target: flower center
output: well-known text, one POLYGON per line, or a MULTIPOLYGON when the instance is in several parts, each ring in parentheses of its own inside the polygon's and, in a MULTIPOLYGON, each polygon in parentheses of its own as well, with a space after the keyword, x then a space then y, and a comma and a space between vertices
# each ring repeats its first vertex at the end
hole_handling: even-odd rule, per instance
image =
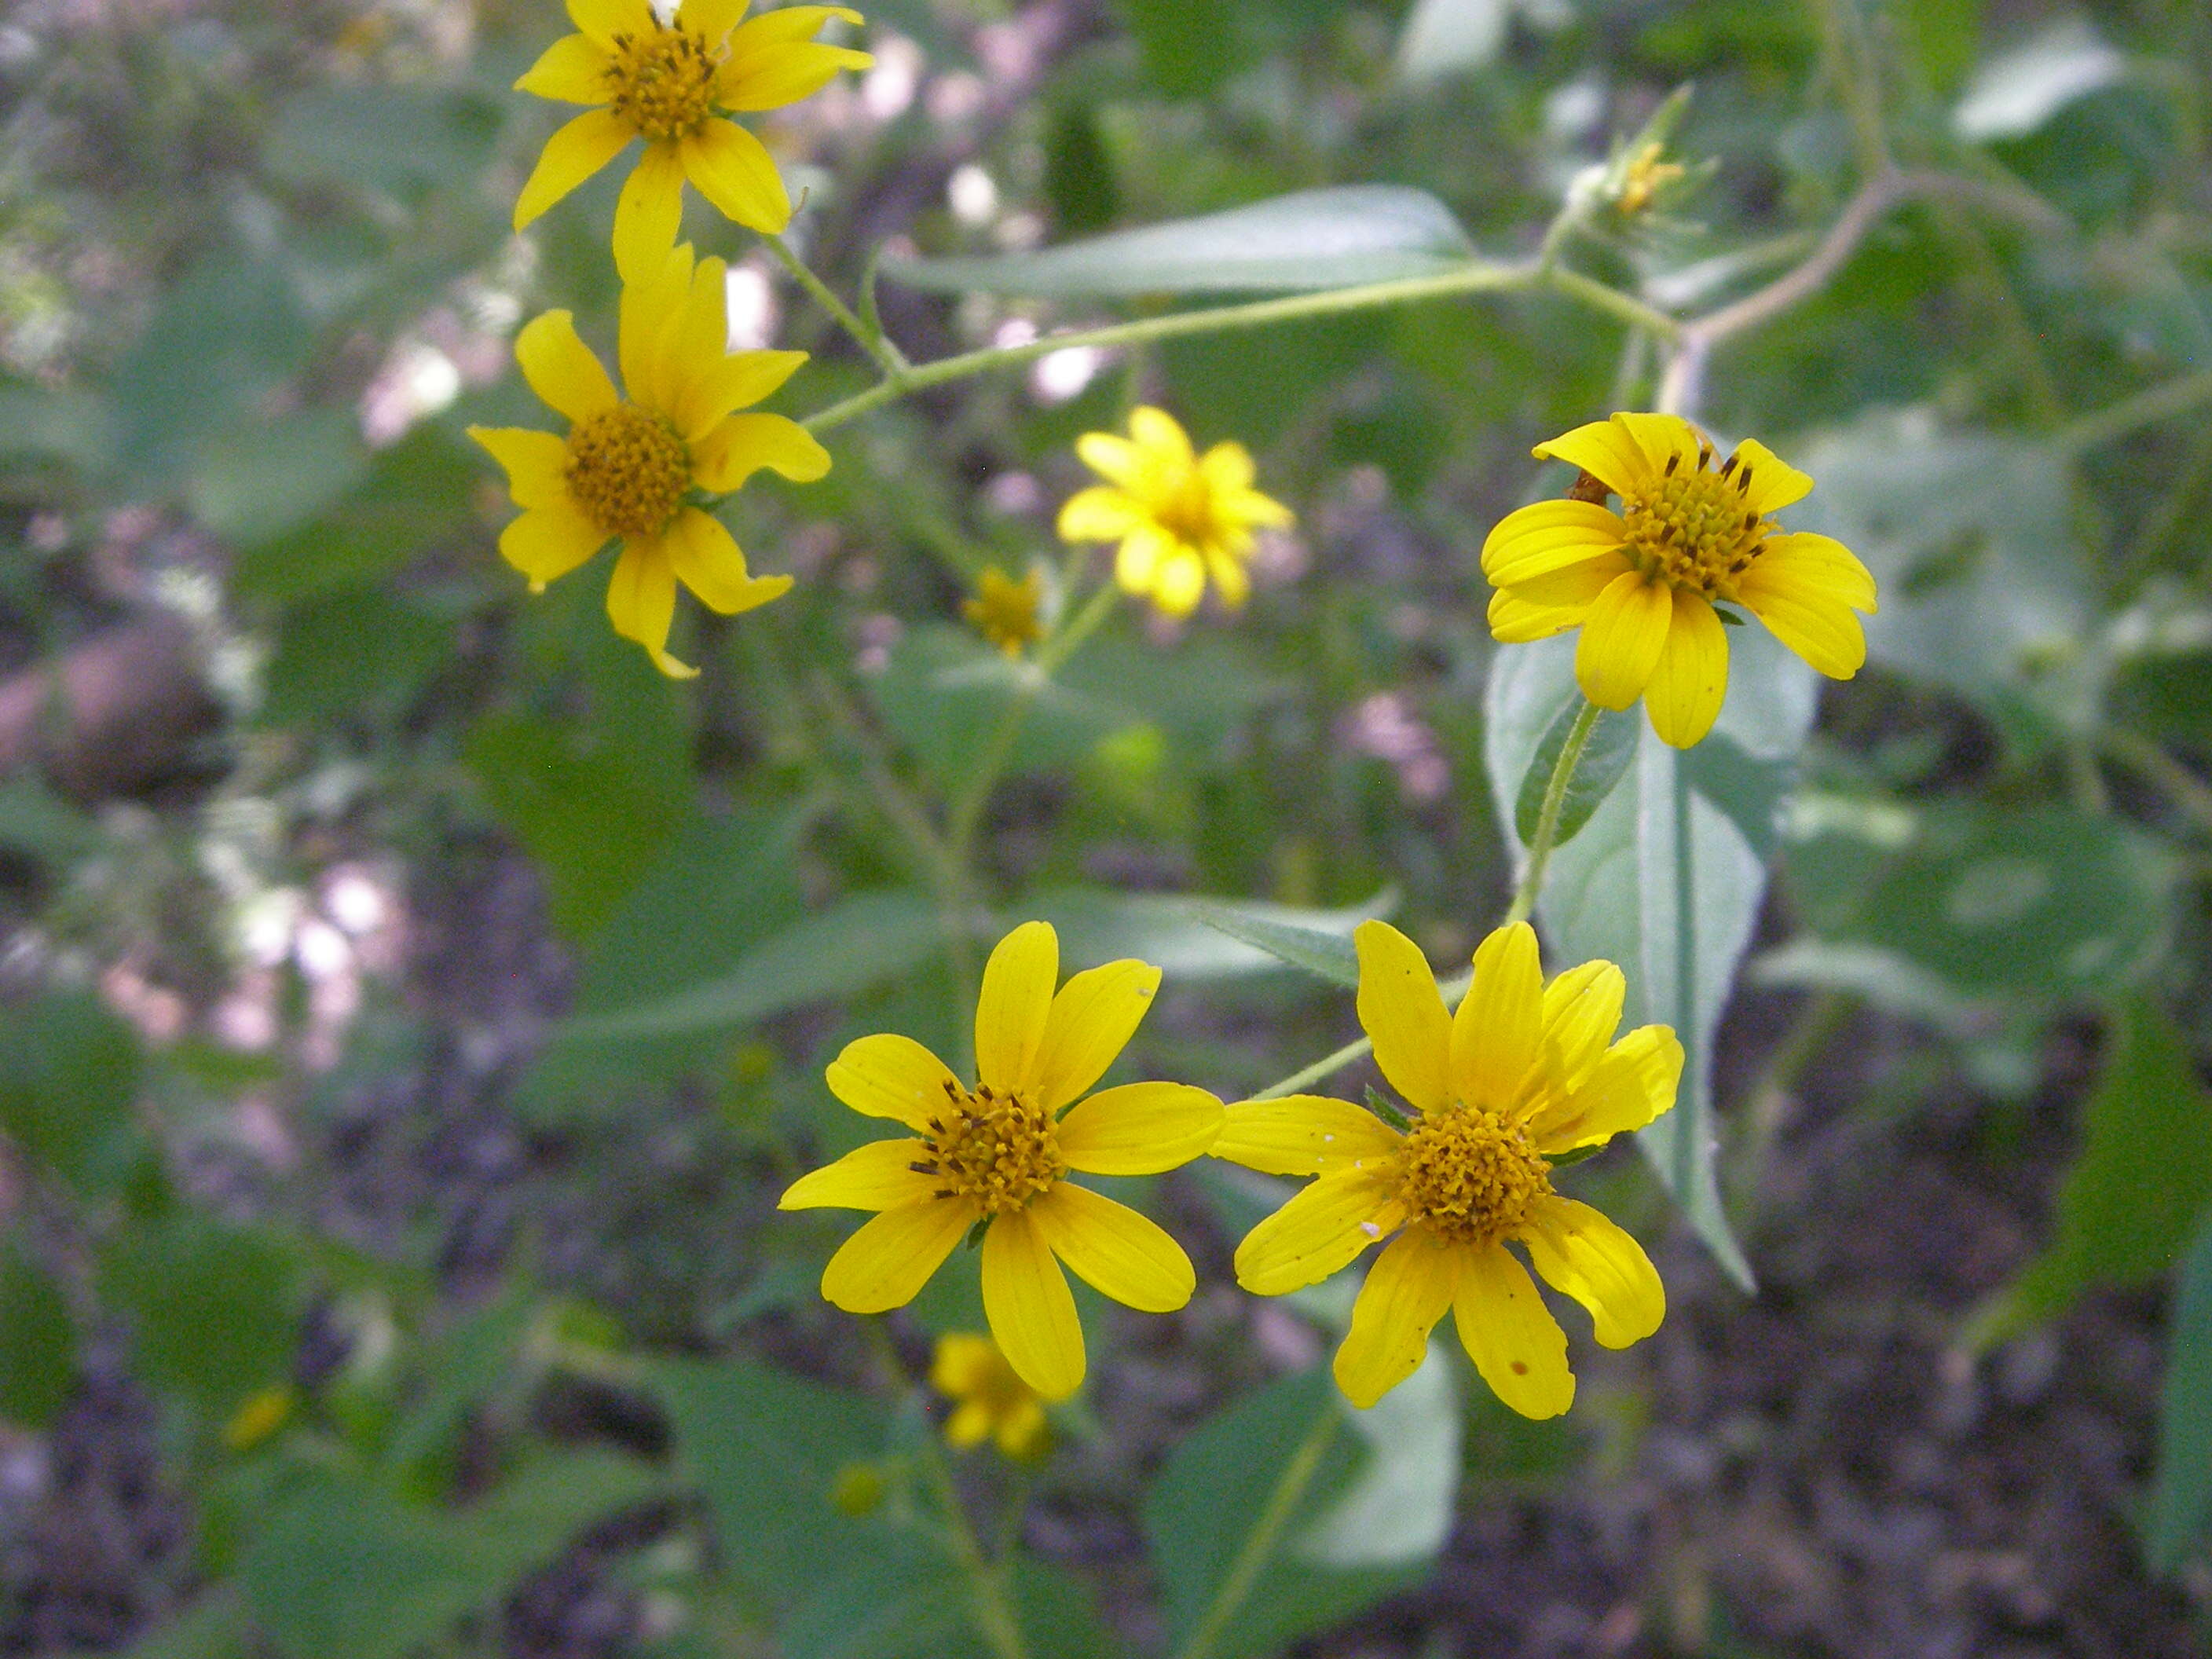
POLYGON ((635 404, 624 404, 593 415, 577 425, 569 434, 564 481, 577 506, 608 536, 648 536, 665 529, 692 482, 692 463, 686 446, 665 418, 635 404))
POLYGON ((1763 550, 1764 538, 1777 527, 1746 506, 1753 471, 1733 456, 1717 471, 1709 470, 1711 451, 1701 447, 1694 470, 1680 470, 1679 455, 1669 457, 1666 473, 1646 495, 1623 496, 1628 551, 1644 574, 1696 592, 1709 599, 1730 597, 1735 582, 1763 550))
POLYGON ((613 114, 647 141, 672 142, 697 129, 711 114, 719 58, 702 35, 678 27, 656 28, 649 34, 619 33, 613 38, 613 53, 605 74, 609 90, 609 106, 613 114))
POLYGON ((1411 1215, 1453 1241, 1480 1245, 1492 1243, 1522 1226, 1537 1201, 1551 1194, 1550 1164, 1533 1149, 1520 1123, 1488 1107, 1461 1106, 1423 1115, 1407 1133, 1399 1157, 1400 1197, 1411 1215))
POLYGON ((986 1085, 971 1093, 946 1080, 946 1110, 930 1120, 927 1158, 914 1165, 920 1172, 943 1177, 942 1195, 971 1199, 988 1214, 1024 1207, 1066 1174, 1051 1115, 1021 1095, 1000 1095, 986 1085))
POLYGON ((1178 477, 1163 482, 1150 503, 1153 518, 1164 530, 1186 546, 1203 552, 1223 540, 1224 528, 1216 509, 1215 495, 1205 476, 1194 466, 1178 477))

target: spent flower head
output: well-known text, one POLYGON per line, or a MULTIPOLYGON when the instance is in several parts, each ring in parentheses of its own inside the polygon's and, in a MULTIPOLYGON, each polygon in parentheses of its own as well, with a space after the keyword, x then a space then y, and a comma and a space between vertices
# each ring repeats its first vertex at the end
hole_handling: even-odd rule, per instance
POLYGON ((1294 516, 1282 504, 1253 488, 1256 471, 1248 450, 1236 441, 1219 442, 1200 456, 1182 426, 1164 410, 1143 405, 1132 411, 1130 436, 1094 432, 1078 439, 1078 454, 1106 483, 1084 489, 1067 500, 1058 519, 1058 532, 1066 541, 1118 542, 1115 576, 1124 592, 1149 598, 1160 611, 1180 618, 1195 611, 1209 580, 1231 609, 1243 605, 1251 585, 1245 568, 1254 549, 1255 528, 1291 526, 1294 516))
POLYGON ((780 234, 790 222, 791 203, 772 158, 757 137, 720 112, 759 112, 811 96, 842 69, 866 69, 873 61, 866 52, 817 43, 812 37, 832 18, 858 25, 861 15, 844 6, 793 5, 741 22, 748 0, 683 0, 665 24, 647 0, 568 0, 568 12, 578 32, 556 41, 516 84, 518 89, 561 101, 596 106, 554 133, 517 200, 514 222, 519 231, 608 163, 635 138, 646 146, 618 200, 612 241, 623 276, 650 274, 678 235, 685 179, 730 220, 764 234, 780 234))
POLYGON ((1025 1461, 1043 1455, 1050 1443, 1050 1427, 1041 1395, 1018 1376, 993 1338, 979 1333, 958 1332, 940 1334, 936 1343, 929 1380, 932 1386, 954 1404, 943 1430, 947 1443, 963 1450, 993 1438, 1005 1456, 1025 1461))
POLYGON ((1865 637, 1856 613, 1876 611, 1875 583, 1865 567, 1843 544, 1826 535, 1784 531, 1770 515, 1809 494, 1814 482, 1752 440, 1718 462, 1711 441, 1689 422, 1671 415, 1619 413, 1535 447, 1536 457, 1563 459, 1582 470, 1567 499, 1539 502, 1512 512, 1491 532, 1481 553, 1484 574, 1497 589, 1487 609, 1492 635, 1502 642, 1526 642, 1580 627, 1575 671, 1583 695, 1606 709, 1625 709, 1642 696, 1657 736, 1677 749, 1696 744, 1711 729, 1725 698, 1729 650, 1718 605, 1739 605, 1756 615, 1781 641, 1825 676, 1849 679, 1865 660, 1865 637))
POLYGON ((1670 1029, 1650 1024, 1613 1042, 1626 994, 1624 975, 1611 963, 1589 962, 1543 982, 1534 931, 1523 922, 1496 929, 1475 952, 1474 980, 1455 1015, 1449 1012, 1419 948, 1389 924, 1370 920, 1358 929, 1359 1017, 1384 1078, 1418 1113, 1402 1133, 1360 1106, 1322 1097, 1297 1096, 1232 1104, 1213 1155, 1271 1174, 1319 1177, 1247 1236, 1235 1255, 1238 1281, 1255 1294, 1279 1295, 1328 1278, 1388 1237, 1360 1291, 1334 1369, 1339 1385, 1355 1405, 1368 1407, 1420 1364, 1432 1328, 1448 1310, 1480 1376, 1510 1408, 1535 1419, 1565 1413, 1576 1392, 1563 1332, 1506 1242, 1519 1243, 1546 1280, 1589 1309, 1601 1344, 1624 1347, 1656 1331, 1664 1314, 1664 1288, 1639 1244, 1600 1212, 1553 1189, 1553 1160, 1641 1127, 1673 1105, 1684 1056, 1670 1029))
POLYGON ((878 1212, 834 1254, 821 1280, 823 1297, 850 1313, 881 1313, 910 1302, 963 1237, 980 1224, 981 1285, 988 1326, 1016 1375, 1048 1401, 1073 1394, 1086 1370, 1083 1332, 1060 1263, 1108 1297, 1143 1311, 1168 1312, 1185 1305, 1194 1286, 1194 1272, 1181 1247, 1151 1219, 1069 1179, 1073 1173, 1112 1176, 1161 1173, 1209 1151, 1223 1121, 1221 1102, 1198 1088, 1161 1081, 1126 1085, 1084 1097, 1131 1038, 1158 988, 1159 969, 1129 958, 1076 974, 1056 991, 1060 947, 1050 924, 1034 921, 1015 928, 994 948, 983 974, 975 1026, 979 1082, 971 1089, 922 1045, 895 1034, 866 1036, 848 1044, 826 1072, 830 1091, 854 1110, 903 1123, 910 1136, 868 1143, 792 1185, 780 1207, 835 1206, 878 1212))
POLYGON ((975 594, 963 604, 963 616, 971 627, 1010 658, 1019 658, 1026 648, 1042 638, 1042 613, 1045 591, 1041 571, 1033 565, 1018 582, 994 566, 983 569, 975 594))
POLYGON ((665 651, 678 580, 714 611, 732 615, 775 599, 792 586, 789 576, 751 577, 743 551, 720 522, 691 498, 693 491, 732 492, 763 466, 797 482, 821 478, 830 465, 827 452, 797 423, 782 416, 737 412, 777 390, 806 356, 793 351, 726 352, 725 266, 719 258, 695 262, 689 245, 671 250, 651 280, 624 283, 617 338, 622 391, 577 334, 570 312, 557 309, 533 319, 516 337, 516 357, 533 391, 572 424, 566 436, 526 428, 468 428, 507 471, 511 496, 523 511, 501 534, 500 550, 539 590, 588 559, 611 538, 623 544, 607 593, 614 629, 644 647, 664 672, 680 678, 696 673, 665 651))

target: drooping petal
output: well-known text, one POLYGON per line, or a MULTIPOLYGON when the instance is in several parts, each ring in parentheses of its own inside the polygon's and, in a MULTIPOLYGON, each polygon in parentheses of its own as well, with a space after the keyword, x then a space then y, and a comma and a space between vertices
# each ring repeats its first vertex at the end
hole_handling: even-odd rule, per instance
POLYGON ((1543 986, 1536 935, 1528 922, 1513 922, 1486 935, 1474 956, 1474 979, 1453 1019, 1449 1042, 1451 1084, 1461 1103, 1504 1110, 1516 1100, 1540 1053, 1543 986))
POLYGON ((685 438, 695 441, 705 435, 732 412, 757 403, 778 391, 808 356, 804 351, 749 350, 719 356, 704 364, 694 366, 693 378, 684 390, 678 425, 685 438))
POLYGON ((1268 1174, 1289 1176, 1324 1175, 1382 1163, 1395 1155, 1401 1144, 1401 1134, 1361 1106, 1325 1097, 1298 1095, 1234 1103, 1226 1109, 1222 1131, 1212 1148, 1212 1156, 1268 1174))
POLYGON ((1069 498, 1059 513, 1056 526, 1057 534, 1065 541, 1116 541, 1145 520, 1142 506, 1121 490, 1110 485, 1087 487, 1069 498))
POLYGON ((1663 649, 1644 695, 1653 728, 1662 742, 1680 750, 1693 746, 1708 734, 1721 709, 1725 696, 1729 663, 1727 629, 1706 599, 1686 589, 1674 589, 1672 597, 1672 614, 1663 649))
POLYGON ((1626 977, 1615 963, 1595 959, 1562 972, 1546 987, 1543 1001, 1543 1042, 1547 1083, 1557 1089, 1571 1089, 1583 1084, 1613 1037, 1622 1014, 1626 994, 1626 977))
POLYGON ((565 441, 555 434, 533 428, 467 427, 467 434, 493 455, 507 472, 509 494, 517 506, 525 509, 567 504, 568 501, 563 477, 568 458, 565 441))
POLYGON ((1575 660, 1576 678, 1585 696, 1602 708, 1617 710, 1629 708, 1644 690, 1667 641, 1673 611, 1669 587, 1632 572, 1618 577, 1599 595, 1584 620, 1575 660))
POLYGON ((1150 597, 1156 606, 1168 616, 1180 619, 1194 612, 1205 592, 1205 568, 1197 552, 1187 547, 1175 544, 1164 557, 1152 583, 1150 597))
POLYGON ((602 47, 610 47, 616 35, 649 33, 659 27, 648 0, 568 0, 567 13, 578 29, 602 47))
POLYGON ((1592 1315, 1597 1341, 1610 1348, 1624 1348, 1653 1334, 1663 1321, 1666 1294, 1658 1273, 1638 1240, 1590 1206, 1555 1194, 1540 1200, 1519 1234, 1538 1273, 1553 1286, 1581 1304, 1592 1315))
POLYGON ((820 1289, 824 1298, 846 1311, 859 1314, 884 1312, 911 1301, 973 1224, 978 1213, 973 1206, 954 1200, 932 1199, 883 1211, 866 1222, 836 1251, 825 1268, 820 1289))
POLYGON ((660 542, 633 539, 626 543, 611 579, 607 600, 608 615, 616 633, 642 646, 662 672, 672 678, 692 678, 699 671, 671 657, 665 647, 674 611, 675 578, 667 550, 660 542))
POLYGON ((732 55, 717 78, 715 100, 720 106, 742 112, 765 111, 793 104, 812 95, 842 70, 866 70, 874 61, 870 53, 850 48, 805 41, 751 52, 741 48, 741 37, 733 40, 732 55))
POLYGON ((499 540, 499 550, 506 561, 526 575, 536 592, 591 558, 610 538, 581 512, 562 501, 525 512, 504 528, 499 540))
POLYGON ((1327 1279, 1403 1223, 1404 1212, 1386 1176, 1367 1169, 1324 1176, 1300 1191, 1249 1233, 1236 1251, 1235 1266, 1239 1284, 1255 1295, 1279 1295, 1327 1279))
POLYGON ((903 1036, 886 1033, 861 1037, 848 1044, 826 1070, 825 1080, 832 1094, 848 1108, 868 1115, 894 1120, 922 1133, 963 1094, 950 1069, 922 1044, 903 1036))
POLYGON ((544 402, 572 422, 580 423, 616 405, 620 399, 603 365, 577 334, 571 313, 564 309, 544 313, 526 324, 515 337, 514 353, 527 382, 544 402))
POLYGON ((1442 1109, 1450 1097, 1451 1021, 1425 956, 1413 941, 1386 922, 1373 919, 1361 923, 1353 935, 1360 967, 1356 1009, 1361 1024, 1373 1040, 1375 1058, 1384 1076, 1406 1100, 1424 1112, 1442 1109))
POLYGON ((1632 435, 1616 418, 1586 424, 1534 447, 1533 453, 1537 459, 1559 459, 1596 477, 1615 494, 1624 495, 1640 488, 1647 477, 1645 456, 1632 435))
POLYGON ((992 1333, 1015 1373, 1047 1400, 1064 1399, 1080 1385, 1085 1369, 1084 1337, 1073 1299, 1063 1273, 1030 1211, 1004 1211, 993 1218, 982 1243, 981 1267, 984 1306, 992 1333))
POLYGON ((772 158, 757 137, 732 122, 712 118, 681 140, 682 168, 702 195, 732 222, 766 234, 780 234, 788 225, 792 211, 788 197, 772 158))
MULTIPOLYGON (((618 197, 612 232, 612 249, 618 274, 625 283, 653 282, 662 275, 680 230, 683 207, 682 189, 685 169, 675 144, 649 141, 618 197)), ((641 390, 633 385, 634 396, 641 390)))
POLYGON ((1075 447, 1079 458, 1095 472, 1114 485, 1127 489, 1141 478, 1146 470, 1146 461, 1135 445, 1125 437, 1109 433, 1088 433, 1078 437, 1075 447))
POLYGON ((1170 1312, 1186 1305, 1195 1285, 1194 1269, 1182 1247, 1163 1229, 1137 1211, 1081 1187, 1062 1181, 1034 1200, 1027 1210, 1048 1245, 1067 1267, 1103 1295, 1141 1312, 1170 1312))
POLYGON ((1789 532, 1769 537, 1753 568, 1762 570, 1764 584, 1807 599, 1820 596, 1871 614, 1878 610, 1875 580, 1863 562, 1840 542, 1831 537, 1808 532, 1789 532))
POLYGON ((1418 1369, 1427 1352, 1430 1333, 1453 1303, 1463 1251, 1418 1225, 1401 1233, 1377 1257, 1355 1302, 1351 1326, 1335 1356, 1332 1373, 1352 1405, 1365 1409, 1418 1369))
POLYGON ((1734 458, 1737 464, 1730 471, 1730 480, 1739 490, 1746 511, 1764 516, 1787 507, 1808 495, 1814 487, 1813 480, 1806 474, 1784 462, 1763 444, 1747 439, 1739 445, 1734 458))
POLYGON ((605 109, 592 109, 575 117, 558 129, 550 138, 517 198, 512 222, 518 232, 607 164, 635 136, 627 125, 605 109))
POLYGON ((1127 957, 1075 974, 1054 995, 1036 1065, 1037 1103, 1048 1112, 1055 1112, 1095 1085, 1126 1046, 1152 1005, 1162 975, 1158 967, 1127 957))
POLYGON ((1034 1088, 1058 971, 1059 954, 1056 933, 1049 923, 1034 920, 1012 929, 994 949, 982 975, 976 1016, 975 1048, 980 1082, 1002 1094, 1028 1092, 1034 1088))
POLYGON ((757 471, 767 468, 793 482, 813 482, 828 473, 830 454, 804 428, 784 416, 759 413, 739 413, 727 416, 694 447, 696 477, 702 488, 720 493, 737 489, 757 471))
POLYGON ((1481 556, 1482 573, 1494 586, 1510 586, 1622 548, 1626 525, 1617 514, 1601 504, 1569 500, 1544 501, 1514 510, 1495 526, 1485 541, 1481 556))
POLYGON ((1481 1376, 1504 1404, 1526 1417, 1540 1419, 1562 1414, 1572 1405, 1576 1382, 1567 1364, 1565 1332, 1544 1304, 1526 1269, 1499 1244, 1463 1252, 1453 1305, 1461 1340, 1481 1376))
POLYGON ((677 578, 707 605, 721 615, 738 614, 772 601, 790 589, 793 579, 787 574, 755 578, 749 574, 744 556, 726 527, 712 516, 695 507, 683 507, 666 532, 663 541, 677 578))
POLYGON ((556 100, 589 105, 604 105, 610 95, 605 76, 611 61, 606 49, 581 33, 564 36, 555 41, 514 85, 514 89, 556 100))
POLYGON ((1614 422, 1628 433, 1645 455, 1646 481, 1655 481, 1667 473, 1669 459, 1675 461, 1675 471, 1695 468, 1701 453, 1711 448, 1710 441, 1695 425, 1677 415, 1622 412, 1613 416, 1614 422))
POLYGON ((1680 1042, 1671 1029, 1654 1024, 1633 1030, 1605 1052, 1582 1085, 1562 1098, 1548 1101, 1528 1118, 1528 1127, 1533 1146, 1547 1155, 1603 1143, 1615 1134, 1638 1129, 1674 1105, 1684 1060, 1680 1042))
POLYGON ((1057 1127, 1060 1154, 1071 1168, 1091 1174, 1115 1176, 1152 1175, 1180 1166, 1212 1151, 1223 1123, 1224 1108, 1217 1097, 1194 1086, 1163 1081, 1126 1085, 1088 1097, 1070 1109, 1057 1127))
POLYGON ((878 1211, 933 1200, 943 1183, 940 1178, 916 1170, 915 1164, 928 1158, 928 1147, 921 1140, 903 1138, 867 1143, 796 1181, 779 1199, 778 1208, 787 1210, 825 1206, 878 1211))
POLYGON ((1824 593, 1815 597, 1790 582, 1786 575, 1778 578, 1762 570, 1763 559, 1737 582, 1738 597, 1784 644, 1818 672, 1832 678, 1849 679, 1863 665, 1866 652, 1863 628, 1849 605, 1824 593))

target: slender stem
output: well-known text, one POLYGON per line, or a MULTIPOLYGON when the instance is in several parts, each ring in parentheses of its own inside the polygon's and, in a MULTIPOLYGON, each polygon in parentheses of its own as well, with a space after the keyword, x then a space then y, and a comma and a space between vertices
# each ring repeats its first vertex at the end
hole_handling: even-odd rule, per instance
POLYGON ((1322 1059, 1284 1078, 1247 1097, 1256 1100, 1273 1099, 1298 1092, 1310 1085, 1319 1081, 1365 1055, 1373 1048, 1372 1037, 1364 1036, 1347 1043, 1322 1059))
POLYGON ((2074 453, 2097 447, 2143 428, 2186 414, 2212 401, 2212 368, 2185 375, 2130 396, 2072 422, 2057 434, 2060 446, 2074 453))
POLYGON ((1339 1414, 1332 1404, 1324 1407, 1315 1424, 1285 1466, 1261 1513, 1247 1535, 1215 1594, 1178 1653, 1177 1659, 1207 1659, 1224 1632, 1245 1603, 1277 1549, 1296 1510, 1305 1495, 1337 1431, 1339 1414))
POLYGON ((884 333, 862 320, 811 270, 781 234, 769 234, 764 238, 774 253, 816 302, 823 307, 886 374, 896 376, 910 366, 902 352, 884 333))
POLYGON ((1559 818, 1572 779, 1602 710, 1585 697, 1548 779, 1526 866, 1505 918, 1507 925, 1527 921, 1531 915, 1557 836, 1559 818))
POLYGON ((2106 725, 2098 734, 2097 741, 2110 757, 2154 786, 2203 833, 2212 836, 2212 787, 2149 738, 2126 728, 2106 725))
POLYGON ((965 875, 972 866, 976 835, 991 794, 1005 767, 1041 687, 1041 677, 1033 673, 1024 677, 1000 714, 970 777, 948 812, 946 838, 948 857, 965 875))
POLYGON ((1863 173, 1869 178, 1889 172, 1892 162, 1881 106, 1881 94, 1877 76, 1867 71, 1853 19, 1845 17, 1846 0, 1807 0, 1821 37, 1824 55, 1835 80, 1852 130, 1858 163, 1863 173))
POLYGON ((1017 1608, 1009 1592, 1004 1563, 994 1563, 985 1556, 934 1433, 924 1435, 920 1462, 946 1522, 947 1540, 958 1565, 969 1580, 973 1595, 973 1610, 979 1630, 999 1659, 1030 1659, 1017 1608))

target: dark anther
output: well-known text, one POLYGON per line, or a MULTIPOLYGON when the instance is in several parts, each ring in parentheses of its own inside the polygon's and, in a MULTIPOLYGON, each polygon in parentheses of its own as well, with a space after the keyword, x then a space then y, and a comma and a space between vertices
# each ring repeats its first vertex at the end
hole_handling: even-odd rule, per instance
POLYGON ((1679 465, 1680 456, 1679 451, 1669 454, 1664 471, 1664 476, 1672 477, 1679 465))
POLYGON ((1606 484, 1585 470, 1578 472, 1577 478, 1565 493, 1565 499, 1601 505, 1611 492, 1606 484))
POLYGON ((1758 514, 1754 512, 1746 514, 1743 528, 1747 532, 1755 529, 1758 520, 1758 514))
POLYGON ((1747 493, 1753 476, 1753 469, 1747 464, 1738 481, 1738 487, 1741 493, 1747 493))
POLYGON ((908 1168, 914 1172, 927 1175, 935 1175, 939 1173, 939 1166, 933 1162, 925 1161, 916 1161, 909 1164, 908 1168))

